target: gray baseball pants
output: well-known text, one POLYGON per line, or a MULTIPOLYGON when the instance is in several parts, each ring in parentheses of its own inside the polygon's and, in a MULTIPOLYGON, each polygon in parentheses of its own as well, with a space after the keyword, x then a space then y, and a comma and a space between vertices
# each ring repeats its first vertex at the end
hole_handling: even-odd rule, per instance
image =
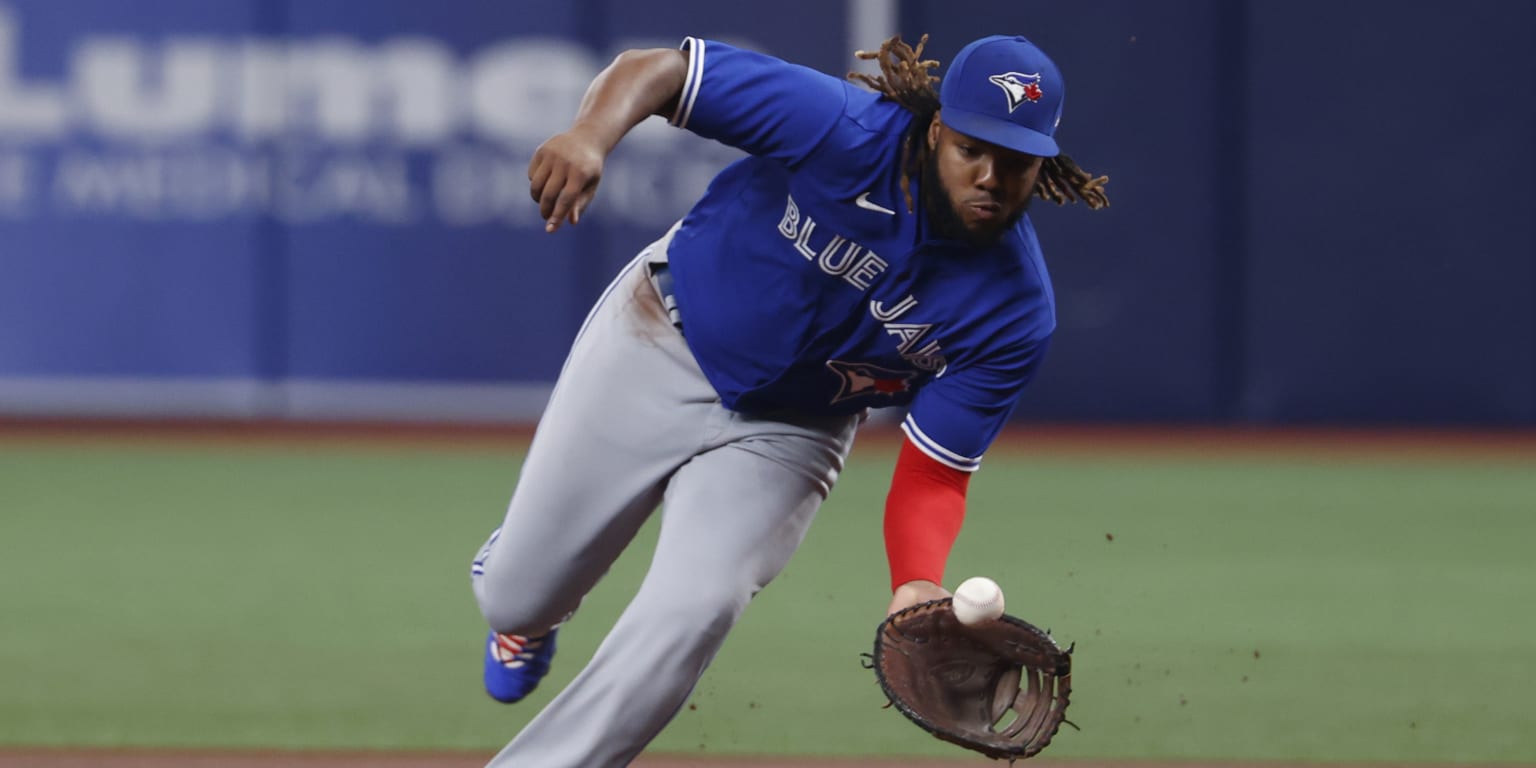
POLYGON ((623 270, 594 307, 577 337, 529 449, 499 535, 484 552, 484 573, 471 581, 483 616, 499 632, 537 636, 573 612, 659 504, 664 508, 652 565, 633 599, 581 673, 488 764, 488 768, 608 768, 628 765, 679 711, 751 598, 783 570, 843 467, 861 417, 750 416, 727 410, 701 372, 685 341, 688 308, 681 307, 682 333, 673 325, 651 278, 652 265, 664 262, 670 234, 647 248, 623 270))

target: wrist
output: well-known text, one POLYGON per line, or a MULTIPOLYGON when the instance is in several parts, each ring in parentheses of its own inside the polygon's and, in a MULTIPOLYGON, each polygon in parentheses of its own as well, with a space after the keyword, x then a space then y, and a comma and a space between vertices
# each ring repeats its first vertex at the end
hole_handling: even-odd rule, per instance
POLYGON ((595 115, 579 117, 567 131, 567 134, 596 150, 605 158, 618 144, 631 127, 614 125, 595 115))
POLYGON ((917 604, 950 597, 951 593, 935 582, 924 579, 916 579, 901 584, 895 587, 892 598, 887 609, 887 615, 894 613, 917 604))

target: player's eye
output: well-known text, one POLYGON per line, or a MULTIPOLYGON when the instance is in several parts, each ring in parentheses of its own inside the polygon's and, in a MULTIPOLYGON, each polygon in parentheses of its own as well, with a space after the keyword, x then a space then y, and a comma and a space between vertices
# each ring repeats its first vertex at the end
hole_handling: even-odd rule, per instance
POLYGON ((1031 168, 1031 163, 1026 161, 1012 160, 1001 162, 1000 173, 1013 176, 1022 176, 1027 175, 1031 168))

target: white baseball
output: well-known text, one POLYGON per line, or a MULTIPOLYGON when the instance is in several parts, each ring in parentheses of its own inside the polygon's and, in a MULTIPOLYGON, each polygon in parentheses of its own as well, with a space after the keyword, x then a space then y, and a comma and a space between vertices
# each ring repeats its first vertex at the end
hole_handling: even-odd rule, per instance
POLYGON ((957 619, 961 624, 969 626, 997 619, 1004 614, 1004 597, 999 585, 987 577, 973 577, 962 582, 953 593, 953 610, 957 619))

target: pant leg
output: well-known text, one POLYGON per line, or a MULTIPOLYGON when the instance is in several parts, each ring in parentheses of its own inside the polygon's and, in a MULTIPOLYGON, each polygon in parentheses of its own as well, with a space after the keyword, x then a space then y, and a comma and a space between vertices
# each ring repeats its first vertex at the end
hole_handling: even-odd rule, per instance
POLYGON ((780 572, 800 543, 840 471, 858 419, 838 419, 800 424, 750 420, 727 412, 718 445, 679 468, 667 490, 660 533, 652 564, 637 594, 584 670, 490 763, 488 767, 611 768, 628 765, 679 711, 752 597, 780 572))
POLYGON ((661 499, 665 480, 702 448, 712 419, 718 419, 717 397, 669 320, 644 267, 654 249, 665 247, 665 239, 646 250, 619 275, 593 309, 578 336, 538 426, 500 530, 476 558, 471 581, 481 610, 489 625, 499 632, 538 635, 568 615, 611 565, 661 499))

